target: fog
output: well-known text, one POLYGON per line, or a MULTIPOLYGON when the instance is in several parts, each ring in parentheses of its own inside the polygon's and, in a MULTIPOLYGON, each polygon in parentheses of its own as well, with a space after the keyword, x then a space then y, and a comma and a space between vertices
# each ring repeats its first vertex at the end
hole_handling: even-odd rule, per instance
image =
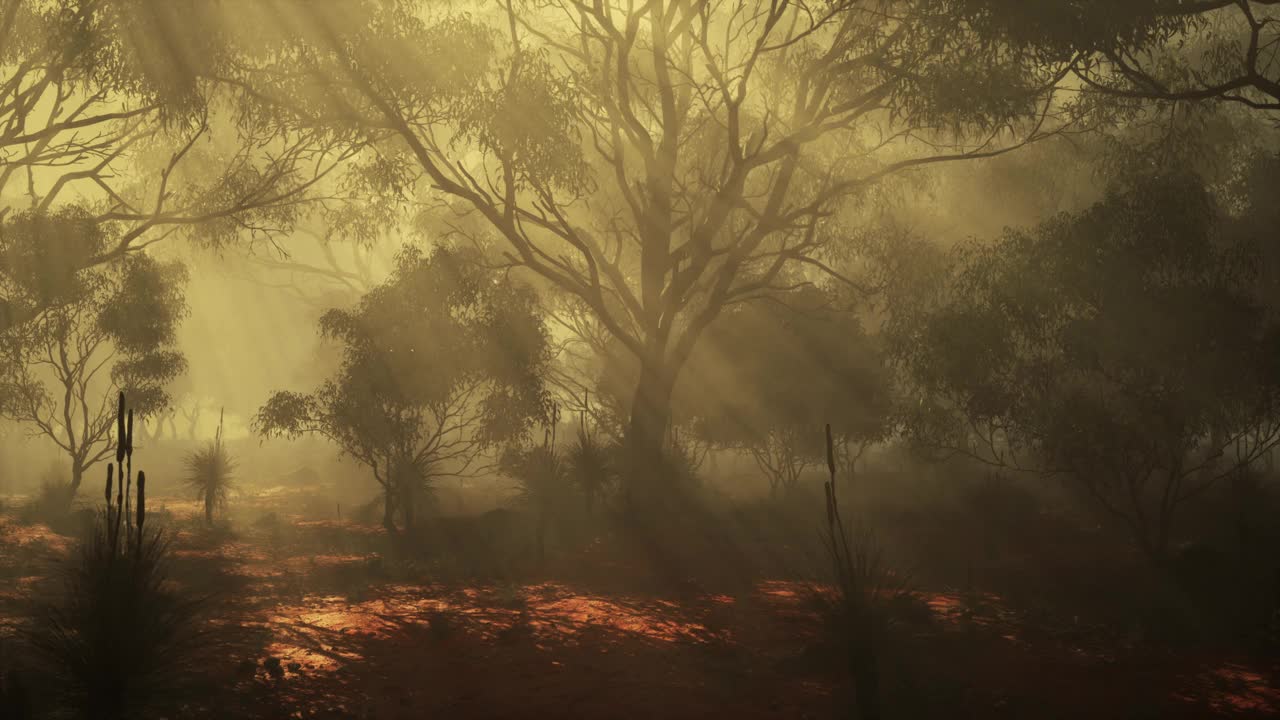
POLYGON ((1272 0, 628 0, 0 0, 0 718, 808 717, 813 718, 1271 717, 1280 712, 1280 244, 1280 10, 1272 0))

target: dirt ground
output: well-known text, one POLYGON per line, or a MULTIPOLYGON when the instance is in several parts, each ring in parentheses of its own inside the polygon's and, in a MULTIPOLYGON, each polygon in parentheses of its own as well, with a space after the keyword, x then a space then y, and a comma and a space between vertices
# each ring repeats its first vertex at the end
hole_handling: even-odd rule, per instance
MULTIPOLYGON (((290 491, 257 497, 254 512, 277 512, 278 524, 251 524, 233 533, 202 530, 194 504, 174 498, 153 500, 167 514, 173 545, 172 580, 210 597, 204 612, 212 650, 205 664, 210 690, 193 696, 184 718, 841 718, 850 693, 838 662, 822 650, 822 622, 809 601, 810 587, 794 581, 762 581, 729 590, 686 587, 670 592, 635 589, 635 585, 590 581, 571 569, 596 557, 565 558, 542 577, 503 582, 432 578, 430 568, 391 567, 376 549, 382 529, 338 519, 319 520, 290 515, 290 491)), ((1086 626, 1048 627, 991 595, 919 591, 916 617, 901 625, 882 669, 887 718, 1262 718, 1280 715, 1280 668, 1206 647, 1174 652, 1121 641, 1086 626)), ((53 569, 73 540, 42 525, 21 524, 12 513, 0 517, 0 638, 14 632, 34 597, 57 590, 53 569)), ((610 572, 625 576, 627 560, 610 572)))

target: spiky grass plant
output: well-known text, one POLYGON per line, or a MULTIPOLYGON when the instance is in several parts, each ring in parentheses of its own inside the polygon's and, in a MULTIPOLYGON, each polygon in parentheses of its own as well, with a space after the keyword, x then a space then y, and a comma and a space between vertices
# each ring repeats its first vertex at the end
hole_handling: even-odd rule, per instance
POLYGON ((583 494, 588 514, 593 511, 597 501, 614 481, 616 475, 609 448, 587 429, 585 425, 580 428, 575 441, 568 450, 567 461, 569 478, 583 494))
POLYGON ((203 448, 188 455, 185 462, 187 471, 185 482, 203 503, 206 523, 212 527, 215 511, 225 507, 232 489, 236 464, 223 442, 223 420, 221 414, 219 424, 214 439, 203 448))
POLYGON ((835 591, 835 597, 819 595, 833 639, 844 649, 855 690, 854 716, 860 720, 879 720, 881 713, 879 670, 881 654, 892 623, 891 605, 907 593, 906 580, 891 571, 884 561, 883 552, 873 532, 866 528, 846 529, 836 494, 836 468, 831 428, 826 425, 827 462, 830 478, 825 484, 826 526, 823 536, 825 550, 831 565, 835 591))
POLYGON ((535 551, 539 564, 545 561, 545 543, 547 529, 554 514, 564 506, 569 485, 566 464, 561 456, 552 445, 547 444, 523 450, 512 451, 504 460, 504 469, 509 476, 516 480, 519 500, 533 511, 535 518, 535 551))
POLYGON ((66 593, 60 600, 38 608, 27 638, 41 667, 48 673, 59 703, 78 716, 108 720, 142 716, 156 702, 175 690, 195 651, 198 633, 193 619, 196 603, 175 592, 165 581, 169 544, 160 530, 146 527, 146 473, 138 472, 135 505, 131 467, 132 435, 121 393, 117 464, 108 464, 104 506, 66 566, 66 593))

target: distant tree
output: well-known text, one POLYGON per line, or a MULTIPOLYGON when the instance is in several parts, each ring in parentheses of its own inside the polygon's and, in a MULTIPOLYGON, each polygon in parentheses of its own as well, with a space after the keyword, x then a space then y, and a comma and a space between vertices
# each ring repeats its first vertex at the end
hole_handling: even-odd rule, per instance
POLYGON ((481 4, 472 15, 432 13, 424 2, 382 3, 366 17, 345 8, 312 15, 276 57, 298 57, 301 68, 259 64, 247 79, 253 102, 270 102, 304 124, 338 119, 365 128, 397 173, 386 173, 399 188, 416 186, 465 216, 447 221, 455 235, 499 239, 507 264, 524 268, 568 294, 589 311, 636 362, 626 424, 630 447, 647 458, 658 458, 671 421, 673 390, 704 330, 733 302, 782 290, 789 271, 832 272, 823 255, 836 239, 827 221, 843 204, 887 176, 932 163, 992 156, 1052 135, 1070 121, 1067 104, 1053 92, 1067 64, 1026 64, 1010 49, 976 43, 945 6, 911 1, 841 0, 834 2, 735 0, 731 2, 644 2, 637 5, 517 2, 481 4))
POLYGON ((534 295, 505 278, 495 278, 465 253, 440 247, 427 254, 410 247, 400 252, 392 278, 366 295, 353 310, 329 310, 320 321, 323 335, 341 344, 342 364, 336 375, 311 394, 278 391, 257 414, 254 425, 263 435, 294 437, 310 433, 324 436, 371 469, 384 494, 384 525, 394 532, 398 513, 405 527, 413 526, 418 493, 434 479, 471 474, 484 464, 485 451, 496 443, 522 436, 548 405, 542 379, 548 362, 548 337, 534 295))
POLYGON ((906 373, 913 396, 905 404, 908 435, 923 445, 1001 465, 1062 474, 1130 530, 1137 546, 1157 565, 1166 560, 1179 509, 1222 478, 1258 459, 1280 440, 1280 333, 1274 308, 1265 303, 1256 235, 1249 221, 1224 212, 1197 178, 1166 176, 1146 179, 1078 214, 1061 216, 1031 231, 1012 231, 992 245, 970 245, 957 252, 950 276, 920 305, 897 314, 890 325, 893 355, 906 373))
MULTIPOLYGON (((132 255, 116 263, 76 273, 73 278, 49 278, 39 266, 12 265, 17 284, 35 293, 44 292, 47 283, 68 281, 59 302, 8 338, 3 354, 0 412, 57 445, 70 461, 70 490, 73 497, 87 470, 111 454, 117 392, 126 391, 141 421, 168 405, 167 384, 186 369, 186 359, 175 345, 177 327, 185 312, 184 291, 186 272, 182 265, 162 263, 146 255, 132 255)), ((34 213, 17 217, 0 240, 0 248, 11 257, 26 257, 40 250, 30 246, 54 239, 92 246, 103 242, 95 222, 69 212, 52 218, 34 213), (50 221, 63 231, 57 235, 44 235, 50 221)))
POLYGON ((747 451, 768 479, 772 495, 795 487, 807 469, 820 463, 825 455, 823 425, 832 426, 841 476, 852 479, 853 465, 868 443, 883 439, 889 433, 892 407, 891 378, 875 340, 868 336, 855 313, 837 305, 837 298, 813 288, 770 300, 757 300, 727 310, 708 330, 700 352, 691 360, 689 386, 683 395, 697 397, 700 433, 718 444, 747 451))

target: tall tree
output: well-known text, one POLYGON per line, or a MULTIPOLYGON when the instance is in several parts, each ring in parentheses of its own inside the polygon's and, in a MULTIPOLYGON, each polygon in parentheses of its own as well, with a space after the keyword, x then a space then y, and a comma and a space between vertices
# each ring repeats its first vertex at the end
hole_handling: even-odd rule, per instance
POLYGON ((1045 137, 1061 129, 1063 105, 1053 92, 1068 66, 1022 64, 1016 52, 974 40, 942 6, 909 0, 769 1, 650 0, 634 2, 486 2, 475 15, 427 19, 426 5, 402 1, 355 23, 347 15, 316 13, 298 21, 302 68, 261 65, 246 73, 254 99, 293 109, 298 119, 340 117, 384 138, 383 157, 407 169, 461 217, 448 223, 449 231, 502 242, 506 263, 533 271, 586 307, 637 362, 627 427, 632 448, 656 458, 670 419, 673 386, 704 330, 730 303, 782 289, 789 270, 830 271, 823 252, 835 239, 827 220, 848 199, 893 173, 942 161, 991 156, 1045 137))
POLYGON ((258 412, 254 425, 263 435, 294 437, 313 433, 329 439, 372 471, 384 494, 384 525, 395 531, 397 512, 406 528, 413 525, 420 492, 437 478, 466 476, 484 465, 484 451, 493 444, 523 435, 533 420, 542 416, 547 400, 541 381, 548 359, 548 340, 534 296, 508 280, 495 280, 464 253, 439 248, 426 255, 410 247, 400 254, 393 277, 366 295, 355 309, 329 311, 321 320, 322 333, 341 344, 343 359, 337 374, 312 393, 276 392, 258 412))

